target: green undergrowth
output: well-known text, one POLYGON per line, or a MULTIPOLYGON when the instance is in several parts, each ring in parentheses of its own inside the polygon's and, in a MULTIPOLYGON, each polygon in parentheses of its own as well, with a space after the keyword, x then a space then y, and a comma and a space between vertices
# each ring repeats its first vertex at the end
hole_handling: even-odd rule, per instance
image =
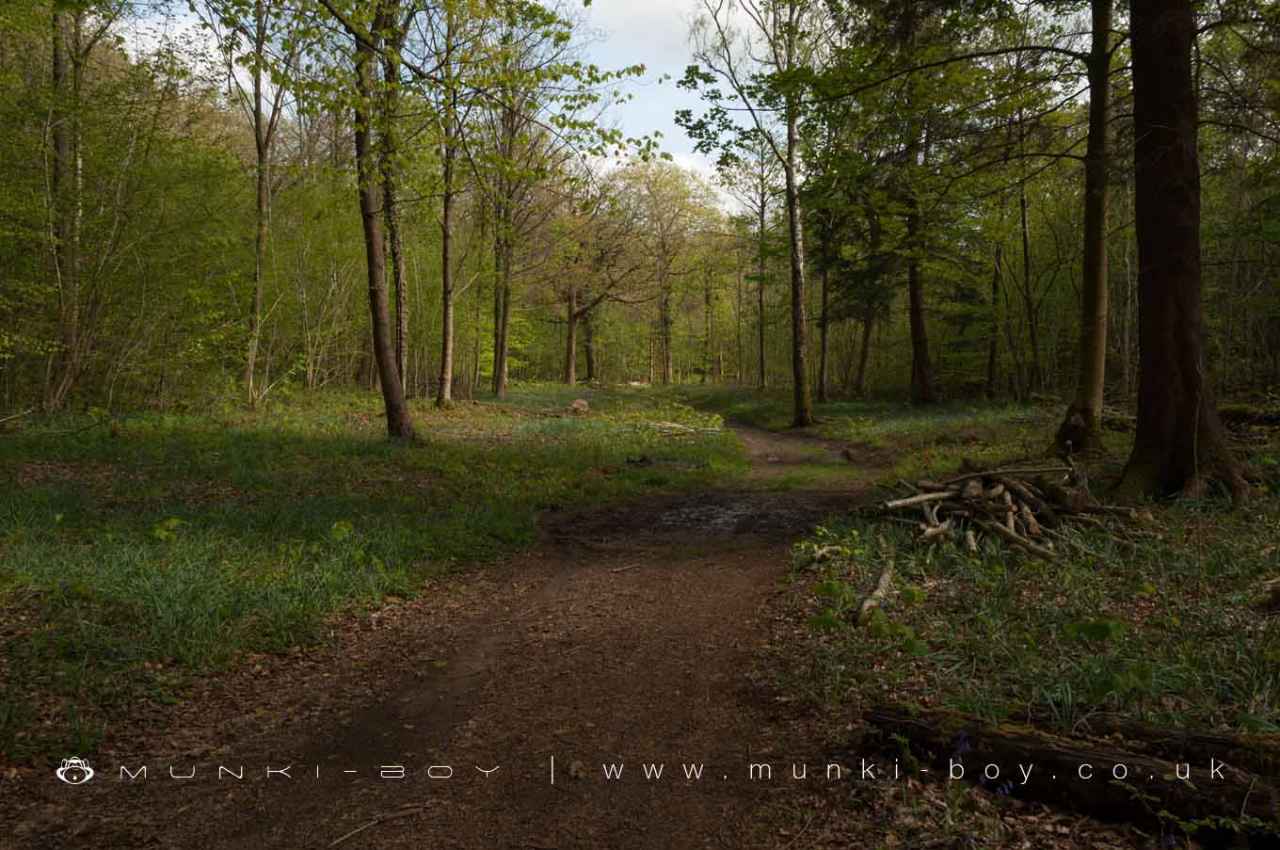
POLYGON ((914 525, 861 514, 821 529, 795 547, 796 575, 813 594, 807 630, 812 650, 807 663, 794 667, 795 683, 819 701, 847 711, 883 702, 949 708, 995 719, 1029 720, 1051 729, 1068 730, 1092 712, 1107 711, 1170 727, 1280 733, 1280 618, 1265 582, 1280 577, 1280 445, 1260 446, 1250 458, 1263 479, 1252 501, 1236 509, 1218 498, 1153 505, 1136 520, 1064 527, 1052 563, 1030 558, 988 539, 974 555, 957 541, 922 545, 914 525), (895 591, 864 625, 856 625, 855 606, 870 592, 888 563, 896 570, 895 591))
POLYGON ((463 403, 438 411, 425 400, 412 405, 419 441, 409 446, 388 443, 377 395, 351 393, 302 396, 253 412, 236 409, 204 414, 76 415, 34 422, 0 440, 0 761, 93 750, 107 723, 138 699, 177 701, 190 675, 229 664, 246 652, 278 652, 321 639, 326 617, 415 593, 425 579, 460 563, 486 560, 534 542, 539 512, 706 485, 745 468, 737 441, 719 427, 719 418, 657 394, 517 384, 507 402, 463 403), (565 407, 577 397, 589 400, 590 413, 570 416, 565 407), (689 426, 675 437, 655 422, 689 426))

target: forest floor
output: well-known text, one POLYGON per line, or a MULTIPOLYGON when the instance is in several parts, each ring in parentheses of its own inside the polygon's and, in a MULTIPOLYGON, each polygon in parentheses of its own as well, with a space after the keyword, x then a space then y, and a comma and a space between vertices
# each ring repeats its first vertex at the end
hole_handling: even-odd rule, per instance
MULTIPOLYGON (((872 484, 969 457, 1010 456, 1046 424, 1020 408, 986 408, 938 417, 932 426, 882 428, 883 413, 832 420, 809 432, 778 431, 769 413, 708 392, 685 397, 731 417, 732 431, 670 399, 635 417, 636 399, 594 398, 590 417, 541 419, 549 399, 530 400, 536 411, 502 432, 543 498, 530 501, 517 491, 499 505, 461 490, 458 513, 442 513, 466 531, 432 543, 457 561, 451 568, 381 578, 368 605, 334 608, 312 641, 289 630, 278 647, 228 612, 214 632, 240 636, 244 646, 233 662, 173 684, 174 699, 136 697, 131 707, 103 706, 114 718, 86 747, 106 781, 70 788, 51 779, 46 744, 0 770, 1 846, 204 847, 454 847, 458 848, 769 847, 1146 847, 1150 838, 952 783, 829 781, 826 766, 849 751, 859 688, 876 686, 872 674, 904 656, 898 641, 812 634, 805 621, 819 603, 813 573, 792 568, 797 542, 849 535, 848 513, 872 498, 872 484), (578 492, 531 456, 544 450, 589 490, 578 492), (147 780, 120 781, 116 771, 146 764, 147 780), (768 763, 773 779, 752 778, 748 766, 768 763), (467 565, 465 540, 476 540, 477 564, 467 565), (217 775, 218 765, 245 772, 243 780, 217 775), (288 778, 265 771, 293 765, 288 778)), ((307 577, 326 576, 332 547, 367 538, 367 525, 389 505, 357 495, 316 520, 330 539, 305 564, 307 577)), ((104 605, 89 589, 44 584, 36 570, 12 579, 6 610, 65 627, 62 609, 33 607, 52 592, 82 600, 70 610, 91 619, 104 605)), ((0 673, 44 694, 64 678, 35 651, 10 655, 0 673)), ((166 524, 162 511, 139 521, 161 553, 189 524, 222 529, 207 513, 166 524)), ((490 475, 469 455, 457 461, 480 476, 473 487, 492 487, 513 468, 502 458, 490 475)), ((334 570, 395 556, 366 542, 358 557, 345 549, 334 570)), ((433 423, 469 438, 476 412, 433 423)), ((5 554, 44 552, 10 529, 5 554)), ((170 661, 142 663, 146 675, 169 675, 170 661)), ((38 705, 24 710, 56 727, 56 717, 38 705)), ((10 625, 9 646, 33 640, 10 625)), ((59 461, 84 475, 84 457, 59 461)), ((478 435, 491 443, 493 422, 478 435)), ((434 469, 437 485, 452 473, 434 469)))

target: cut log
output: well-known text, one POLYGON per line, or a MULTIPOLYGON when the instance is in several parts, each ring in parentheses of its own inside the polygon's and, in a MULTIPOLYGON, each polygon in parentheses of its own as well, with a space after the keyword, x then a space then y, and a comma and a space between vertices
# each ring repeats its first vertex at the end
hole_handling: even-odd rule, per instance
POLYGON ((1164 811, 1184 821, 1223 818, 1255 818, 1261 834, 1280 835, 1280 795, 1275 786, 1212 755, 1214 762, 1171 762, 1103 744, 1053 736, 1027 727, 1010 724, 995 726, 965 715, 940 711, 912 713, 894 706, 866 711, 864 720, 872 730, 872 742, 888 747, 903 741, 916 759, 941 769, 942 778, 964 779, 1015 797, 1057 805, 1104 820, 1156 824, 1164 811))

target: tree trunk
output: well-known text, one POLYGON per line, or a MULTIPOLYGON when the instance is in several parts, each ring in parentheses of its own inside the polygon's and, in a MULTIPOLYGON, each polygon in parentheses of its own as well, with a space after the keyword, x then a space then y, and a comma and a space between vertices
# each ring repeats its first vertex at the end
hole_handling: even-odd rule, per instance
POLYGON ((395 296, 396 331, 395 336, 395 358, 402 388, 407 394, 407 344, 408 322, 406 266, 401 233, 398 194, 398 169, 399 141, 396 134, 396 115, 399 99, 399 63, 395 58, 396 54, 393 50, 382 58, 385 88, 384 117, 381 162, 384 214, 391 257, 392 276, 395 296))
POLYGON ((563 374, 564 383, 571 386, 576 384, 576 363, 577 323, 579 319, 577 300, 577 290, 570 288, 567 298, 565 356, 563 374))
POLYGON ((804 245, 796 160, 798 151, 798 110, 793 96, 789 96, 787 106, 787 147, 785 169, 785 188, 790 244, 790 264, 792 315, 793 427, 806 427, 814 423, 807 365, 804 245))
POLYGON ((704 331, 703 364, 701 383, 708 383, 712 369, 713 329, 713 293, 711 277, 708 273, 704 281, 704 331))
POLYGON ((436 403, 437 407, 445 407, 451 404, 454 349, 454 301, 452 263, 452 227, 453 199, 452 181, 453 161, 451 152, 445 152, 444 185, 441 216, 442 298, 442 342, 439 381, 436 403))
POLYGON ((1201 493, 1209 476, 1222 480, 1238 500, 1247 493, 1247 485, 1227 444, 1208 377, 1202 346, 1200 227, 1200 186, 1197 140, 1198 111, 1190 58, 1197 29, 1191 0, 1131 0, 1131 23, 1135 140, 1135 215, 1139 268, 1139 391, 1135 443, 1119 486, 1127 494, 1201 493))
POLYGON ((82 177, 80 103, 82 67, 80 27, 82 13, 59 7, 52 19, 52 75, 54 110, 52 125, 53 165, 50 177, 55 275, 59 289, 59 328, 61 348, 52 361, 58 365, 49 377, 45 393, 45 408, 51 410, 61 408, 79 376, 82 346, 80 256, 82 201, 82 177))
POLYGON ((988 399, 994 398, 998 390, 998 371, 999 317, 998 304, 1000 283, 1002 274, 1003 252, 1003 244, 998 242, 996 246, 991 283, 991 335, 988 347, 987 373, 985 394, 988 399))
POLYGON ((441 149, 442 202, 441 211, 441 232, 442 332, 440 378, 436 401, 436 407, 448 407, 452 402, 452 386, 454 370, 454 281, 452 255, 452 219, 455 195, 454 170, 461 130, 458 117, 457 89, 458 83, 454 76, 453 52, 454 41, 457 37, 454 6, 446 4, 445 19, 443 70, 443 129, 441 149))
POLYGON ((388 433, 392 438, 409 440, 415 435, 399 379, 389 325, 385 270, 384 242, 377 172, 372 134, 375 85, 374 65, 377 35, 371 40, 355 37, 355 70, 356 98, 354 129, 359 201, 365 244, 374 354, 387 417, 388 433))
POLYGON ((509 345, 509 328, 513 251, 512 232, 513 222, 509 202, 504 198, 495 204, 495 271, 497 279, 495 285, 493 390, 497 398, 505 400, 507 392, 509 345))
POLYGON ((598 375, 596 356, 596 343, 594 333, 594 320, 591 312, 583 317, 584 342, 586 369, 586 379, 589 384, 597 379, 598 375))
POLYGON ((667 276, 665 268, 660 275, 661 294, 660 299, 660 327, 662 355, 662 363, 661 378, 663 386, 672 384, 674 378, 673 361, 672 330, 673 321, 671 301, 672 294, 670 281, 667 276))
POLYGON ((1022 297, 1026 315, 1031 356, 1028 389, 1028 393, 1039 392, 1043 387, 1043 373, 1041 361, 1039 334, 1038 307, 1035 302, 1032 277, 1032 265, 1029 228, 1029 212, 1026 191, 1026 179, 1019 185, 1019 202, 1023 265, 1022 297))
POLYGON ((766 271, 765 241, 766 237, 766 212, 764 196, 762 191, 760 205, 758 209, 758 232, 759 240, 757 261, 758 337, 758 387, 763 390, 767 385, 767 371, 765 317, 765 293, 766 271))
POLYGON ((819 322, 820 334, 818 381, 817 402, 822 403, 828 402, 829 323, 829 270, 824 263, 821 273, 821 313, 819 322))
POLYGON ((1108 135, 1110 84, 1110 36, 1113 0, 1092 0, 1092 41, 1088 67, 1090 97, 1088 139, 1085 163, 1085 191, 1082 311, 1075 395, 1056 436, 1057 445, 1065 448, 1069 440, 1073 450, 1095 449, 1100 443, 1101 415, 1104 398, 1109 307, 1107 240, 1108 166, 1108 135))
POLYGON ((869 310, 862 323, 861 341, 857 369, 852 389, 853 394, 860 397, 865 394, 866 367, 868 362, 871 336, 873 327, 873 320, 869 310))
POLYGON ((924 295, 917 249, 919 244, 920 218, 913 198, 907 218, 907 239, 913 251, 908 263, 909 318, 912 348, 911 401, 916 404, 933 403, 935 398, 924 311, 924 295))
POLYGON ((249 339, 243 380, 249 405, 253 407, 258 399, 254 386, 257 355, 260 344, 263 301, 265 258, 269 222, 269 141, 263 107, 263 65, 267 31, 265 1, 254 0, 254 61, 252 73, 252 115, 255 144, 255 258, 252 301, 249 319, 249 339))

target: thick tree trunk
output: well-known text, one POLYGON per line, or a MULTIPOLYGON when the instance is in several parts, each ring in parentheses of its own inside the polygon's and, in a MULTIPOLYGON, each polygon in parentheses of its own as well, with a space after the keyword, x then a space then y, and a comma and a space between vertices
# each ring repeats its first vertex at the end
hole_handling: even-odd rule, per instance
POLYGON ((828 399, 829 324, 829 269, 824 265, 821 272, 821 303, 819 361, 817 402, 826 403, 828 399))
POLYGON ((1069 440, 1072 450, 1088 450, 1099 446, 1105 381, 1109 304, 1107 241, 1108 167, 1108 134, 1110 87, 1110 38, 1113 0, 1092 0, 1092 41, 1088 64, 1090 99, 1087 149, 1085 161, 1085 196, 1082 307, 1077 383, 1073 400, 1058 431, 1056 442, 1064 449, 1069 440))
POLYGON ((1222 480, 1237 498, 1245 496, 1248 487, 1227 444, 1208 377, 1202 343, 1200 228, 1200 183, 1197 144, 1198 111, 1190 58, 1197 28, 1191 0, 1131 0, 1131 22, 1135 140, 1135 217, 1139 264, 1139 386, 1136 440, 1121 480, 1121 491, 1131 494, 1199 493, 1210 476, 1222 480))
POLYGON ((356 100, 354 127, 359 202, 365 243, 374 355, 386 412, 389 436, 398 439, 413 439, 413 428, 399 379, 389 324, 385 269, 384 241, 375 151, 372 138, 375 79, 374 69, 376 46, 361 38, 356 38, 355 59, 356 100))
POLYGON ((786 201, 790 242, 790 255, 793 391, 793 427, 806 427, 814 423, 807 368, 807 331, 805 293, 805 256, 796 159, 798 151, 798 108, 789 96, 787 107, 787 161, 784 168, 786 201))

